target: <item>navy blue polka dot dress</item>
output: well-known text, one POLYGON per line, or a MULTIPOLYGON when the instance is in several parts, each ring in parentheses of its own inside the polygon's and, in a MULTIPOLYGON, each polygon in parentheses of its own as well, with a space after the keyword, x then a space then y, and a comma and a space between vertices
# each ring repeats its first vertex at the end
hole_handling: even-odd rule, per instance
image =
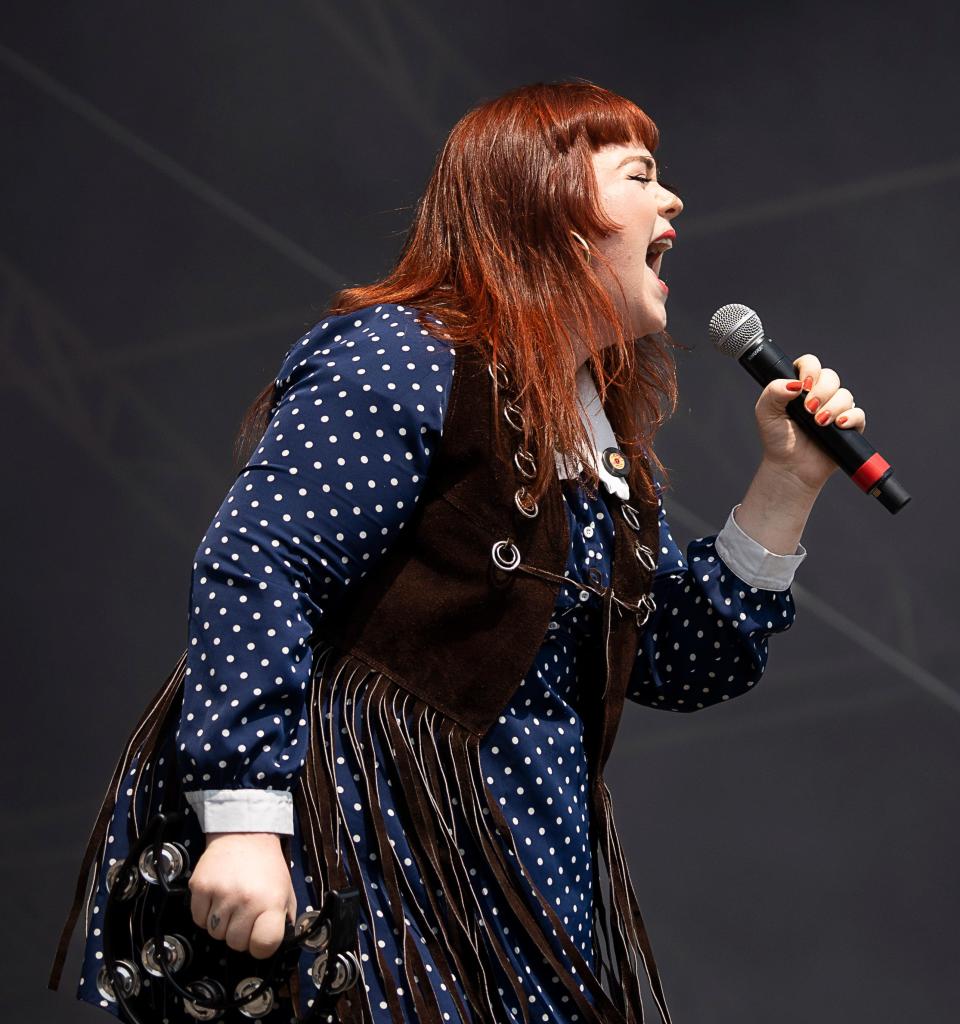
MULTIPOLYGON (((195 857, 203 850, 202 832, 270 831, 293 836, 290 866, 300 914, 316 904, 291 796, 308 744, 306 704, 311 666, 311 632, 329 610, 343 601, 395 542, 413 515, 440 439, 455 366, 453 347, 414 322, 415 309, 385 304, 322 321, 292 346, 279 369, 277 402, 263 439, 237 476, 196 550, 190 586, 188 659, 180 724, 160 764, 179 779, 196 814, 195 857)), ((594 500, 558 460, 571 539, 566 576, 538 656, 481 746, 482 771, 515 835, 525 866, 592 967, 592 877, 587 771, 578 704, 581 670, 597 655, 601 615, 600 597, 578 585, 594 567, 608 586, 614 524, 603 494, 627 483, 604 472, 594 500)), ((661 500, 659 561, 653 592, 657 607, 645 628, 627 696, 650 707, 679 712, 697 710, 742 695, 758 682, 766 665, 768 635, 788 629, 795 618, 789 583, 805 553, 774 555, 741 531, 732 512, 719 536, 694 540, 683 555, 671 534, 661 500)), ((361 730, 387 751, 376 722, 359 722, 348 688, 340 688, 331 710, 338 792, 365 875, 362 880, 370 913, 361 914, 362 985, 373 1019, 389 1021, 387 990, 396 991, 407 1021, 418 1019, 403 980, 403 949, 365 820, 367 793, 349 738, 361 730), (394 969, 390 979, 380 973, 375 946, 394 969)), ((480 858, 469 871, 475 888, 468 896, 507 955, 533 1021, 574 1022, 579 1016, 537 949, 507 919, 480 858)), ((93 896, 79 997, 117 1014, 93 986, 100 959, 103 871, 125 852, 121 827, 112 829, 112 848, 93 896)), ((425 898, 388 784, 379 787, 381 812, 392 829, 391 840, 407 869, 408 928, 423 942, 425 898)), ((523 1019, 516 992, 495 963, 497 1020, 523 1019)), ((597 400, 587 410, 600 450, 613 440, 597 400)), ((459 1020, 455 999, 436 978, 444 1019, 459 1020)), ((596 394, 583 367, 577 381, 585 406, 596 394)), ((305 955, 300 989, 304 1009, 312 1003, 305 955)), ((121 794, 114 820, 128 813, 121 794)))

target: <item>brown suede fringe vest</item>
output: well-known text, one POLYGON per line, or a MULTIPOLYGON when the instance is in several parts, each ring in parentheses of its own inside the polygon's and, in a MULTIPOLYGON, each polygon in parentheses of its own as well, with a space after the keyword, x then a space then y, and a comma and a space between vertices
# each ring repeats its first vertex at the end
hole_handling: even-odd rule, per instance
MULTIPOLYGON (((508 904, 568 991, 582 1021, 598 1024, 639 1024, 643 1019, 640 986, 641 960, 663 1023, 671 1024, 667 1005, 613 817, 610 793, 602 774, 614 741, 643 626, 654 607, 651 590, 659 541, 656 508, 604 495, 615 519, 611 585, 603 589, 596 574, 584 586, 602 596, 602 646, 581 700, 589 768, 596 974, 590 968, 544 895, 535 893, 543 912, 534 913, 529 901, 532 885, 503 812, 482 777, 479 750, 482 739, 506 707, 543 643, 563 580, 570 540, 559 476, 555 475, 540 506, 531 501, 523 482, 536 474, 532 454, 522 449, 520 410, 509 401, 510 383, 504 370, 473 347, 459 346, 442 436, 415 512, 390 550, 315 633, 309 704, 310 745, 294 791, 295 807, 318 893, 351 885, 345 866, 357 877, 364 873, 340 809, 334 774, 335 743, 352 743, 363 770, 376 832, 374 844, 398 927, 403 929, 404 979, 424 1024, 443 1024, 431 990, 414 982, 428 977, 416 940, 403 923, 402 880, 385 824, 378 818, 374 745, 356 734, 336 735, 327 712, 334 692, 348 686, 356 712, 381 724, 389 739, 394 791, 410 814, 403 824, 432 905, 425 909, 439 927, 423 935, 450 993, 462 985, 471 1008, 462 1007, 464 1020, 500 1024, 490 1017, 483 949, 491 949, 516 985, 515 972, 469 906, 470 880, 451 822, 466 820, 473 840, 486 857, 499 888, 492 895, 508 904), (567 957, 548 942, 547 922, 567 957), (606 865, 607 895, 600 881, 600 855, 606 865)), ((58 978, 92 864, 101 864, 114 794, 138 755, 136 787, 159 738, 179 717, 186 656, 185 652, 128 739, 91 834, 50 980, 58 978)), ((343 1020, 370 1022, 362 996, 341 999, 343 1020)), ((632 495, 645 491, 644 471, 635 458, 628 480, 632 495)), ((388 980, 393 975, 378 947, 381 971, 388 980)), ((401 1020, 399 1002, 392 994, 391 1015, 401 1020)), ((527 1002, 518 988, 519 1003, 527 1016, 527 1002)))

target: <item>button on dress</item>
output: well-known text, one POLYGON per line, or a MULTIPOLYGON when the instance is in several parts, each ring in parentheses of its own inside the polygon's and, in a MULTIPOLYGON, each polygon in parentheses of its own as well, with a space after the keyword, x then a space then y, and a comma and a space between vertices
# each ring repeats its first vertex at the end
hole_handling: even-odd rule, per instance
MULTIPOLYGON (((311 633, 330 608, 343 601, 394 544, 413 515, 440 440, 455 367, 454 348, 413 321, 416 310, 389 303, 326 319, 294 343, 281 363, 273 415, 261 441, 234 481, 196 549, 189 589, 187 666, 180 720, 159 748, 153 768, 155 809, 184 789, 192 809, 188 847, 194 860, 203 852, 203 831, 271 831, 291 835, 289 860, 299 914, 318 905, 291 796, 308 744, 306 704, 312 663, 311 633)), ((609 481, 591 499, 579 476, 560 480, 571 540, 563 584, 540 651, 480 748, 483 777, 501 805, 526 870, 593 967, 591 844, 587 770, 579 705, 581 683, 600 651, 601 599, 582 584, 609 585, 614 522, 604 497, 609 481)), ((683 555, 672 537, 661 495, 659 559, 653 587, 656 609, 644 628, 627 697, 650 707, 679 712, 696 710, 743 695, 759 681, 767 663, 767 637, 791 627, 795 613, 790 591, 759 588, 737 576, 718 555, 714 536, 693 540, 683 555)), ((389 1022, 391 1001, 411 1024, 418 1019, 403 964, 403 929, 413 933, 423 957, 445 1019, 460 1020, 460 1000, 437 976, 423 938, 431 927, 430 901, 406 848, 403 808, 394 804, 387 774, 378 779, 379 805, 404 868, 404 922, 394 921, 375 848, 356 744, 367 737, 381 762, 390 756, 377 722, 362 722, 348 687, 340 687, 330 708, 338 793, 363 874, 351 881, 364 889, 359 931, 363 994, 372 1020, 389 1022)), ((511 968, 508 973, 490 951, 487 1019, 574 1022, 581 1018, 530 938, 513 924, 478 853, 469 872, 474 890, 464 896, 488 940, 500 946, 511 968)), ((117 1006, 97 992, 105 871, 124 855, 131 792, 120 787, 103 863, 91 894, 78 998, 118 1015, 117 1006)), ((312 1006, 311 955, 301 958, 301 1010, 312 1006)), ((265 1020, 293 1020, 292 1008, 280 1005, 265 1020)), ((539 909, 518 869, 518 886, 539 909)), ((174 1010, 170 1020, 190 1019, 174 1010)))

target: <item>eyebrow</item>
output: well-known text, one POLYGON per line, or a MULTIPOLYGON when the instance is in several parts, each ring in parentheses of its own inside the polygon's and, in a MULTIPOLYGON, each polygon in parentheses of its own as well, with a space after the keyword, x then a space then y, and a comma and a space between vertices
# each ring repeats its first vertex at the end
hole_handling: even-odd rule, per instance
POLYGON ((650 171, 655 171, 656 167, 656 161, 651 157, 639 154, 633 154, 622 159, 615 169, 618 169, 628 163, 634 161, 639 161, 644 163, 650 171))

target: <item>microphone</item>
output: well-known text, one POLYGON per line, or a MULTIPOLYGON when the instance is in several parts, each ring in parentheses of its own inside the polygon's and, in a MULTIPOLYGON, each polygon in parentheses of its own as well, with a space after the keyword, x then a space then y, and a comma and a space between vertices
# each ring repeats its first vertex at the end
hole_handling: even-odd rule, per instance
MULTIPOLYGON (((833 423, 823 426, 816 424, 814 417, 803 405, 804 395, 799 395, 787 404, 786 412, 853 480, 860 489, 879 500, 894 515, 910 501, 911 497, 895 477, 890 465, 858 430, 844 430, 833 423)), ((798 379, 798 374, 791 360, 764 334, 762 324, 756 312, 743 304, 729 304, 718 309, 710 320, 709 331, 712 342, 719 351, 734 358, 764 387, 775 379, 798 379)))

